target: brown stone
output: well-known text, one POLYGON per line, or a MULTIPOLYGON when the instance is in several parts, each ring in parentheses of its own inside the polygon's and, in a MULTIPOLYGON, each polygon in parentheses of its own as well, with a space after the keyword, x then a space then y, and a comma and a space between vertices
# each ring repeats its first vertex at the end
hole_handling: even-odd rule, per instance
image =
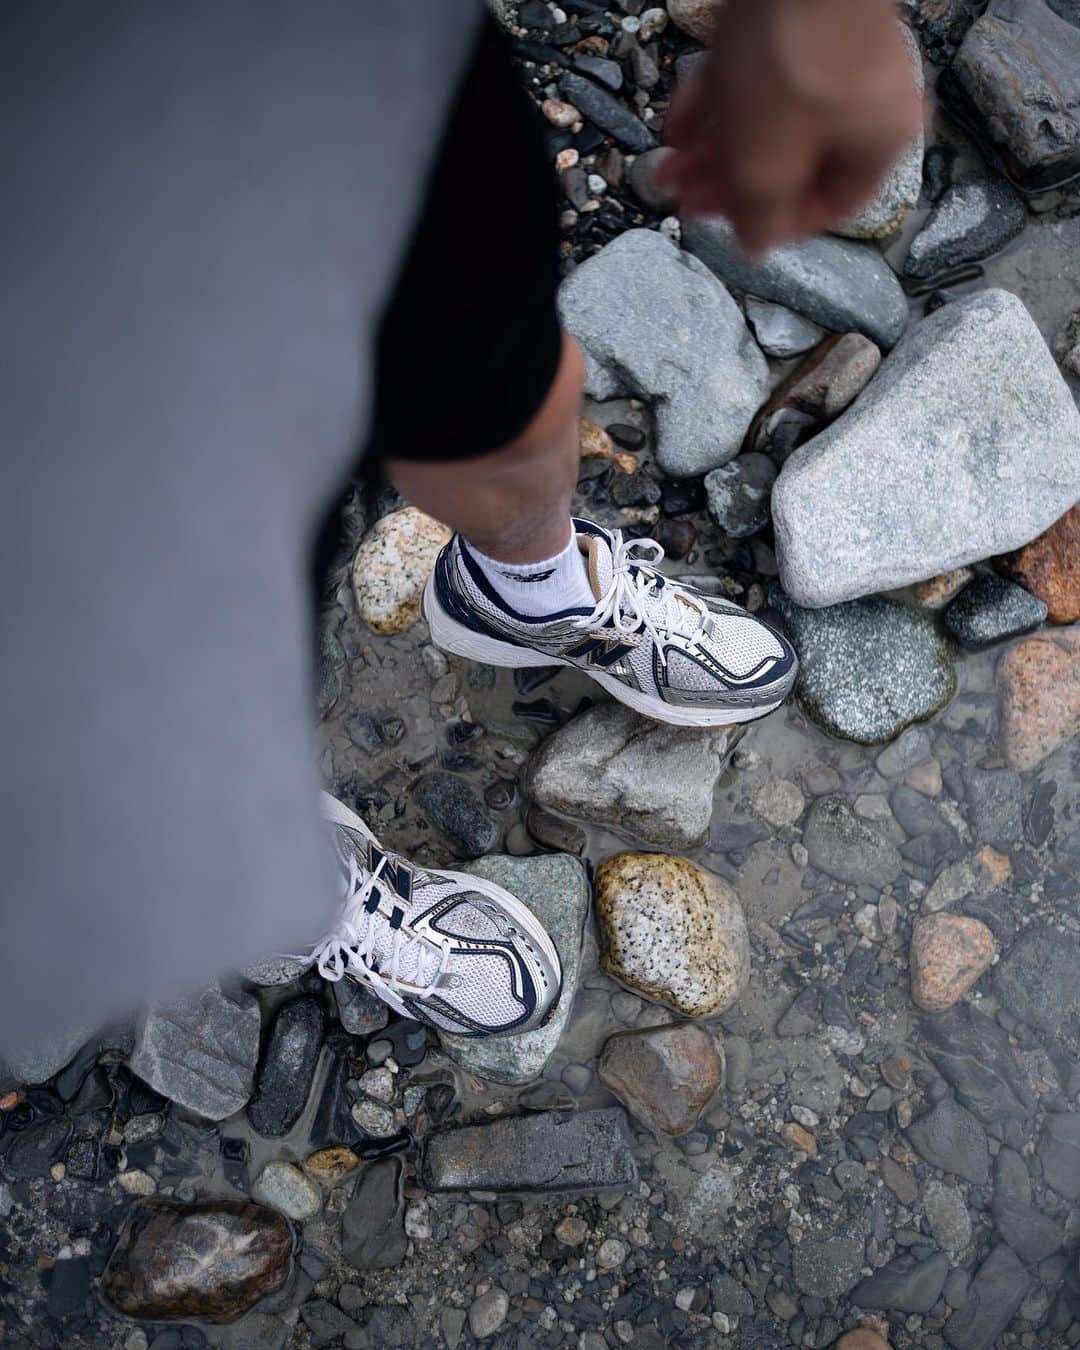
POLYGON ((667 0, 667 8, 670 19, 685 33, 703 44, 708 41, 714 24, 717 0, 667 0))
POLYGON ((616 1034, 606 1041, 598 1063, 598 1076, 637 1119, 659 1134, 681 1135, 691 1131, 723 1080, 724 1065, 723 1052, 710 1034, 690 1022, 616 1034))
POLYGON ((968 583, 975 574, 970 567, 964 566, 949 572, 938 575, 917 584, 914 593, 918 604, 927 609, 936 610, 943 609, 968 583))
POLYGON ((309 1155, 304 1163, 304 1170, 314 1179, 327 1189, 331 1189, 361 1165, 361 1160, 349 1147, 337 1145, 324 1148, 309 1155))
POLYGON ((601 458, 611 460, 623 473, 631 474, 636 471, 638 464, 636 456, 626 451, 617 451, 609 434, 596 424, 585 418, 579 418, 579 453, 582 458, 601 458))
POLYGON ((974 985, 993 960, 996 949, 993 933, 981 922, 967 917, 942 912, 919 920, 914 927, 910 955, 911 996, 918 1007, 931 1012, 942 1011, 952 1006, 974 985))
POLYGON ((1001 702, 1001 733, 1002 749, 1010 765, 1022 771, 1033 769, 1080 729, 1080 632, 1070 632, 1027 639, 1007 652, 998 666, 997 678, 1001 702))
POLYGON ((787 1122, 782 1126, 781 1134, 788 1146, 796 1150, 806 1153, 809 1158, 816 1158, 818 1150, 817 1141, 812 1133, 800 1125, 794 1122, 787 1122))
POLYGON ((283 1216, 265 1207, 241 1200, 206 1200, 188 1204, 158 1199, 139 1201, 129 1212, 102 1278, 102 1294, 115 1309, 130 1317, 166 1322, 199 1319, 222 1323, 239 1317, 263 1297, 280 1289, 289 1277, 293 1247, 293 1232, 283 1216))
POLYGON ((1080 619, 1080 504, 1076 504, 1044 533, 1020 550, 1002 560, 1003 569, 1017 582, 1047 605, 1049 621, 1055 624, 1071 624, 1080 619))
POLYGON ((889 1343, 874 1330, 868 1327, 861 1327, 844 1334, 835 1344, 835 1350, 889 1350, 889 1343))
POLYGON ((855 398, 873 376, 881 362, 881 351, 870 339, 859 333, 835 334, 817 345, 776 389, 752 421, 741 450, 785 456, 837 417, 855 398))
POLYGON ((913 1205, 919 1194, 919 1185, 913 1173, 890 1157, 884 1157, 880 1165, 880 1173, 883 1181, 900 1203, 909 1206, 913 1205))

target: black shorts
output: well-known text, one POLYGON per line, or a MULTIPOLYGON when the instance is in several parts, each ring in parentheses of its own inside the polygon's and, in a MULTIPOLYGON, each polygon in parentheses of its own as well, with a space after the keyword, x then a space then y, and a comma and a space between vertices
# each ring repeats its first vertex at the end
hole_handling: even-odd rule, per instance
POLYGON ((555 180, 537 112, 520 84, 495 21, 487 16, 443 135, 407 254, 381 321, 378 337, 372 430, 368 450, 376 459, 447 461, 488 453, 517 438, 538 412, 554 381, 561 355, 561 335, 556 308, 559 245, 555 180))

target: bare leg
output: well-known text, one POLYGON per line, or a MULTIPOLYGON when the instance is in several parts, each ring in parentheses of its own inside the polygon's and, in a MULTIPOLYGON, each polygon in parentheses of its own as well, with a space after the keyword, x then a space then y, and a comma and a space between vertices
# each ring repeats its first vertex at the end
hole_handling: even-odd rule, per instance
POLYGON ((583 361, 575 342, 564 334, 562 359, 548 398, 522 435, 497 451, 454 462, 389 460, 386 467, 392 482, 409 502, 459 532, 482 553, 509 564, 529 563, 552 557, 567 546, 570 536, 570 505, 579 465, 577 421, 582 391, 583 361))

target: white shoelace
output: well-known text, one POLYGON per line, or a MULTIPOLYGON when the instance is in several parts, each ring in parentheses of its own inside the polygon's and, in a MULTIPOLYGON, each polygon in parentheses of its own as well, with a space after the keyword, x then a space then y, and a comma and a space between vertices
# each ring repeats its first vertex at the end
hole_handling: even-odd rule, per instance
POLYGON ((657 572, 654 566, 664 558, 664 548, 658 541, 646 538, 624 541, 621 531, 613 531, 612 565, 613 573, 611 581, 590 615, 580 618, 575 626, 590 630, 610 627, 623 638, 630 638, 642 627, 656 642, 661 664, 666 664, 661 632, 692 636, 702 628, 710 613, 707 607, 693 595, 657 572))
POLYGON ((388 860, 384 855, 373 873, 362 867, 350 851, 348 855, 344 910, 336 926, 312 951, 311 955, 321 975, 332 982, 338 982, 346 973, 377 990, 382 989, 424 1000, 435 991, 447 967, 451 953, 450 939, 443 938, 438 947, 402 926, 395 930, 391 949, 377 971, 372 968, 381 927, 388 924, 387 918, 364 908, 388 860), (435 955, 437 949, 439 953, 437 968, 429 978, 423 968, 435 955))

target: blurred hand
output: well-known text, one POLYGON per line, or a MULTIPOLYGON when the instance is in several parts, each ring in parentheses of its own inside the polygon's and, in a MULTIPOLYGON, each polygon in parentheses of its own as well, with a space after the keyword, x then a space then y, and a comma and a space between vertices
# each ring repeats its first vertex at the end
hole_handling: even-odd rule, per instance
POLYGON ((751 254, 829 229, 867 201, 919 127, 922 113, 908 54, 891 0, 718 0, 714 34, 708 54, 678 89, 665 120, 666 138, 673 149, 658 171, 659 181, 678 196, 681 210, 688 214, 721 213, 731 221, 743 247, 751 254))

